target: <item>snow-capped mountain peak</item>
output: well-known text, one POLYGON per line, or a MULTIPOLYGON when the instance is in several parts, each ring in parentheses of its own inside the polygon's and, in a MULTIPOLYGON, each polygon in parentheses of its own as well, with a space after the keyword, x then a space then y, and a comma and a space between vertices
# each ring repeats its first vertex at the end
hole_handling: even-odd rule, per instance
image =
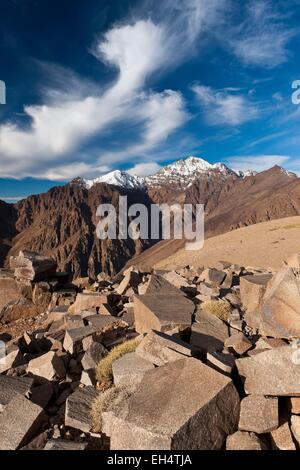
POLYGON ((230 169, 223 163, 218 163, 212 164, 201 158, 191 156, 183 160, 180 160, 161 169, 155 175, 144 178, 147 186, 160 186, 167 182, 171 184, 175 184, 184 187, 190 186, 195 180, 204 175, 209 175, 218 174, 225 178, 237 174, 230 169))
POLYGON ((115 170, 94 179, 83 179, 84 183, 87 189, 89 189, 93 186, 98 183, 104 183, 115 186, 120 187, 131 189, 138 189, 144 186, 144 178, 139 177, 128 173, 124 171, 115 170))
MULTIPOLYGON (((158 187, 166 185, 176 188, 186 189, 190 186, 198 179, 204 176, 210 178, 217 176, 224 180, 230 177, 243 178, 254 176, 258 173, 250 170, 248 171, 232 170, 223 163, 216 163, 212 164, 202 158, 190 156, 185 159, 179 160, 162 168, 153 175, 145 177, 140 177, 121 170, 115 170, 94 179, 88 179, 78 178, 72 182, 76 184, 81 184, 88 189, 92 188, 96 183, 104 183, 115 186, 133 190, 148 188, 158 187)), ((293 175, 283 169, 281 170, 287 174, 293 175)))

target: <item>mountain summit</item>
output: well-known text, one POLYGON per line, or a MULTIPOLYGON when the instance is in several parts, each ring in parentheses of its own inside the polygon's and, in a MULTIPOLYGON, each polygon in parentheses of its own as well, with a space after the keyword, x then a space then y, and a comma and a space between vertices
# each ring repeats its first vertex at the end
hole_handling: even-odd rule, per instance
POLYGON ((86 179, 82 180, 86 188, 89 189, 94 185, 98 183, 105 183, 111 185, 125 188, 130 189, 140 189, 144 184, 144 179, 134 175, 132 175, 124 171, 116 170, 94 179, 86 179))

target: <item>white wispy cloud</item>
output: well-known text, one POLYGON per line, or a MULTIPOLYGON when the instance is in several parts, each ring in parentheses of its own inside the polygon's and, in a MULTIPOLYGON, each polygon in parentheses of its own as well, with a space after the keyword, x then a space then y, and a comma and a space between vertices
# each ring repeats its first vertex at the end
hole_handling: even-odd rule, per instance
POLYGON ((26 198, 28 196, 18 196, 10 197, 4 196, 0 196, 0 200, 4 201, 8 203, 15 203, 21 200, 26 198))
POLYGON ((225 40, 233 52, 244 64, 252 66, 261 66, 267 68, 273 68, 284 63, 288 60, 289 56, 288 44, 297 31, 286 24, 287 14, 288 9, 283 13, 279 8, 280 2, 269 0, 251 0, 248 2, 242 2, 245 7, 245 19, 236 26, 231 29, 225 40))
POLYGON ((226 159, 225 162, 228 166, 236 170, 246 171, 249 170, 260 172, 268 169, 276 165, 280 166, 284 166, 290 161, 291 157, 282 155, 259 155, 251 156, 234 156, 226 159))
POLYGON ((259 108, 250 101, 248 97, 236 92, 231 89, 216 90, 210 87, 196 84, 192 86, 192 88, 209 124, 218 125, 223 124, 231 126, 237 126, 257 118, 259 114, 259 108))
POLYGON ((130 169, 129 168, 128 173, 133 175, 140 176, 146 176, 151 175, 157 172, 161 167, 158 163, 154 162, 147 162, 143 163, 139 163, 134 166, 130 169))
POLYGON ((146 18, 145 10, 141 17, 114 25, 92 45, 92 52, 101 62, 116 69, 116 78, 103 89, 97 86, 84 86, 71 74, 66 74, 58 69, 55 71, 58 87, 44 91, 44 105, 24 105, 24 112, 31 124, 25 128, 10 121, 1 126, 0 153, 1 157, 0 176, 21 178, 26 176, 45 177, 57 180, 70 178, 78 175, 89 176, 104 168, 108 168, 121 159, 131 155, 136 157, 149 151, 165 140, 189 118, 182 96, 178 91, 168 90, 154 93, 149 88, 148 81, 153 75, 162 73, 169 67, 176 67, 190 55, 202 31, 207 31, 212 24, 218 20, 226 0, 212 0, 209 4, 204 0, 167 1, 146 18), (103 132, 113 128, 119 123, 142 125, 135 142, 123 151, 108 152, 98 147, 98 158, 92 160, 88 155, 82 160, 78 158, 84 145, 95 136, 100 140, 103 132))

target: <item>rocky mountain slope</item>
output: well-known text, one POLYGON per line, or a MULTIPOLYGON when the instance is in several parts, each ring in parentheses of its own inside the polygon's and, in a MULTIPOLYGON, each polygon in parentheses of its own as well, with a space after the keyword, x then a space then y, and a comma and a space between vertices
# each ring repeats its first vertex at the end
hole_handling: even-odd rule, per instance
POLYGON ((191 265, 197 268, 203 266, 207 267, 215 265, 218 260, 230 259, 231 263, 240 263, 247 266, 259 266, 263 268, 279 269, 294 253, 300 251, 300 242, 299 238, 300 228, 300 216, 283 218, 248 226, 206 239, 202 250, 188 251, 184 248, 179 250, 168 257, 160 260, 153 266, 157 269, 170 269, 174 266, 180 267, 191 265))
POLYGON ((221 164, 212 165, 201 159, 191 157, 166 167, 151 177, 141 178, 117 171, 96 179, 87 181, 79 178, 64 186, 52 188, 48 193, 29 197, 13 205, 0 201, 0 220, 6 222, 1 224, 0 235, 0 259, 3 266, 9 255, 13 255, 25 248, 53 256, 57 262, 59 269, 72 272, 75 276, 87 274, 94 278, 100 272, 116 273, 133 257, 138 256, 150 247, 141 258, 142 262, 154 261, 165 257, 182 246, 185 241, 162 241, 155 246, 158 240, 111 240, 99 241, 95 233, 97 222, 96 209, 100 203, 111 203, 117 207, 120 195, 128 195, 128 205, 139 202, 149 207, 151 203, 176 203, 205 204, 206 237, 226 232, 236 228, 268 220, 300 214, 300 179, 277 166, 265 172, 246 176, 232 170, 221 164))
MULTIPOLYGON (((300 179, 286 172, 279 166, 246 178, 228 177, 225 181, 219 176, 199 179, 181 195, 183 202, 195 204, 200 203, 205 205, 205 237, 207 238, 234 230, 243 227, 267 221, 300 214, 300 179)), ((143 264, 152 266, 184 247, 186 240, 163 240, 130 262, 143 264)), ((154 198, 159 197, 162 201, 165 197, 161 189, 154 193, 154 198)), ((153 190, 148 193, 153 197, 153 190)))

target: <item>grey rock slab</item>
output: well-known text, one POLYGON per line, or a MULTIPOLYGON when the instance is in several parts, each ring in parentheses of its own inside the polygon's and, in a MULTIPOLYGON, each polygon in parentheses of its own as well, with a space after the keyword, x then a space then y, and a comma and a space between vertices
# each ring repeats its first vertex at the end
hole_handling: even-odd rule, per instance
POLYGON ((46 418, 44 411, 41 407, 33 403, 23 396, 22 395, 18 395, 5 406, 4 410, 0 415, 0 450, 16 450, 28 444, 39 432, 42 425, 46 418))
POLYGON ((135 328, 138 333, 142 334, 150 332, 152 329, 164 332, 178 327, 182 329, 190 328, 192 320, 192 316, 195 308, 193 302, 180 295, 172 297, 165 295, 147 295, 135 296, 134 301, 135 328))
POLYGON ((267 397, 255 395, 251 395, 244 398, 241 402, 239 429, 241 430, 254 432, 258 434, 263 434, 268 433, 278 428, 279 422, 278 399, 274 397, 267 397))
POLYGON ((294 360, 295 349, 291 346, 286 346, 264 351, 250 357, 238 359, 236 362, 238 368, 239 374, 245 381, 244 387, 247 394, 252 394, 270 396, 300 396, 300 368, 298 362, 294 360))
POLYGON ((73 428, 78 429, 84 432, 89 432, 92 426, 91 417, 91 410, 92 404, 98 394, 94 387, 86 387, 84 388, 79 388, 72 394, 68 398, 66 402, 65 419, 65 425, 73 428))
POLYGON ((141 382, 133 392, 126 400, 114 405, 108 412, 103 413, 103 432, 110 436, 111 450, 164 450, 221 449, 227 435, 233 433, 237 427, 239 414, 239 396, 231 380, 215 371, 193 358, 186 358, 157 368, 153 370, 146 372, 141 382))

